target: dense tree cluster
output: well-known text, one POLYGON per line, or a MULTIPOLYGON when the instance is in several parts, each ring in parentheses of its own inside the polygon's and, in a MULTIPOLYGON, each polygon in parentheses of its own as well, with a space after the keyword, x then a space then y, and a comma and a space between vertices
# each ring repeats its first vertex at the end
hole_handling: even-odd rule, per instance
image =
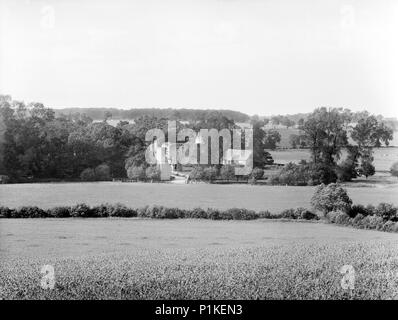
MULTIPOLYGON (((311 114, 307 118, 300 127, 304 134, 307 144, 311 150, 312 162, 315 164, 321 164, 328 167, 336 173, 338 179, 342 181, 348 181, 358 176, 362 175, 367 177, 375 173, 375 169, 373 165, 373 148, 384 145, 389 146, 389 141, 393 139, 393 130, 375 117, 366 112, 362 113, 362 118, 356 119, 355 124, 353 121, 359 114, 353 114, 349 109, 329 108, 318 108, 311 114), (339 164, 343 150, 347 151, 347 157, 339 164)), ((330 181, 324 181, 325 183, 334 182, 334 178, 332 175, 330 181)))
MULTIPOLYGON (((167 138, 168 119, 151 116, 142 116, 135 119, 134 123, 120 121, 116 127, 106 123, 111 115, 105 112, 103 122, 94 122, 86 114, 74 113, 67 116, 61 114, 57 116, 53 110, 39 103, 26 104, 22 102, 12 100, 10 96, 0 96, 0 146, 1 150, 0 175, 6 175, 13 181, 32 181, 52 179, 81 179, 87 181, 96 181, 127 177, 138 180, 144 179, 157 180, 160 174, 157 169, 149 167, 145 160, 145 152, 149 142, 145 141, 145 136, 148 130, 156 128, 162 129, 167 138)), ((196 131, 205 128, 226 129, 231 130, 237 127, 234 120, 225 116, 225 112, 207 111, 196 121, 185 124, 177 121, 177 132, 183 128, 190 128, 196 131)), ((218 173, 213 167, 204 168, 204 175, 210 180, 214 179, 218 173)), ((220 150, 224 146, 221 139, 220 150)), ((220 160, 224 155, 220 151, 220 160)), ((221 161, 217 169, 221 167, 221 161)))

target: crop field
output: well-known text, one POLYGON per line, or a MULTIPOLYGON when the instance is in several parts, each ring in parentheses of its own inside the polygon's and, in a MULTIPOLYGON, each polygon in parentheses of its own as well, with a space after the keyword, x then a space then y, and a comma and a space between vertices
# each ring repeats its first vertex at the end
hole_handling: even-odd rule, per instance
MULTIPOLYGON (((92 183, 54 183, 32 184, 16 184, 0 185, 0 205, 5 205, 11 207, 17 207, 25 205, 36 206, 44 208, 81 203, 92 205, 104 203, 115 203, 119 202, 131 207, 141 207, 147 205, 161 205, 186 209, 196 207, 226 209, 236 207, 249 209, 258 211, 267 210, 274 212, 296 207, 310 207, 310 200, 316 187, 288 186, 268 186, 196 184, 133 183, 111 182, 94 182, 92 183)), ((354 187, 348 186, 347 190, 354 203, 369 204, 377 204, 381 202, 386 202, 398 205, 398 184, 380 185, 364 187, 354 187)))
POLYGON ((0 298, 7 299, 237 299, 328 299, 398 299, 398 235, 373 231, 357 230, 320 223, 271 221, 267 220, 249 221, 163 220, 125 219, 22 219, 0 219, 0 298), (54 267, 55 286, 51 289, 45 289, 40 286, 43 275, 40 271, 43 265, 50 265, 54 267), (354 269, 354 289, 344 289, 341 285, 342 275, 340 271, 343 265, 351 265, 354 269))

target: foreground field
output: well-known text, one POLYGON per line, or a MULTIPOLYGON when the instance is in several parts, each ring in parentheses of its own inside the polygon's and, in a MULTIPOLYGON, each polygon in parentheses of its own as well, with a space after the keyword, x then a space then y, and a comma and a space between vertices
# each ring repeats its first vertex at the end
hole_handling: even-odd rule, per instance
POLYGON ((223 221, 183 220, 165 221, 134 219, 62 219, 14 220, 2 219, 0 223, 0 298, 23 299, 82 299, 157 299, 297 299, 311 298, 398 299, 398 235, 373 231, 357 230, 318 223, 262 221, 223 221), (55 289, 44 290, 40 286, 41 274, 40 269, 43 264, 53 265, 55 270, 55 289), (355 286, 353 290, 346 290, 341 287, 342 274, 338 271, 344 265, 352 265, 355 270, 355 286))
MULTIPOLYGON (((316 187, 274 186, 229 185, 193 184, 177 184, 102 182, 95 183, 69 183, 0 185, 0 205, 15 207, 26 205, 35 205, 44 208, 50 208, 55 206, 72 205, 79 203, 86 203, 90 205, 95 205, 107 202, 112 203, 119 202, 131 207, 141 207, 147 205, 163 205, 169 207, 178 207, 184 209, 196 207, 226 209, 234 207, 245 208, 258 211, 263 210, 269 210, 274 213, 299 206, 309 208, 311 198, 316 187)), ((377 204, 381 202, 386 202, 398 205, 398 184, 380 186, 354 187, 347 186, 347 190, 354 203, 369 204, 377 204)))

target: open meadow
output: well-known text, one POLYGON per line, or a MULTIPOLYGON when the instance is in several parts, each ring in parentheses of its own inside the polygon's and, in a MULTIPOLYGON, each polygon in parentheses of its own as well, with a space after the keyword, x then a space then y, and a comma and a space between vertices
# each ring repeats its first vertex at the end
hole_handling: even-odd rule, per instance
MULTIPOLYGON (((104 203, 121 203, 131 207, 141 207, 147 205, 163 205, 167 207, 176 207, 184 209, 199 207, 225 209, 236 207, 250 209, 258 211, 263 210, 268 210, 275 213, 285 209, 297 207, 310 208, 310 200, 316 187, 302 186, 265 186, 241 185, 190 184, 142 183, 104 182, 89 182, 87 183, 54 183, 16 184, 0 185, 0 205, 15 207, 26 205, 44 208, 81 203, 92 205, 104 203)), ((377 184, 363 187, 347 186, 347 190, 354 203, 366 204, 377 204, 381 202, 386 202, 398 205, 398 184, 384 185, 377 184)))
POLYGON ((161 220, 99 218, 90 219, 0 219, 0 226, 0 298, 21 299, 230 299, 398 299, 398 235, 376 231, 358 230, 330 225, 319 222, 288 222, 264 220, 250 221, 161 220), (355 276, 354 290, 344 290, 340 284, 343 276, 340 272, 343 265, 354 266, 355 276), (43 276, 40 272, 42 265, 54 266, 55 284, 53 289, 41 289, 40 282, 43 276))

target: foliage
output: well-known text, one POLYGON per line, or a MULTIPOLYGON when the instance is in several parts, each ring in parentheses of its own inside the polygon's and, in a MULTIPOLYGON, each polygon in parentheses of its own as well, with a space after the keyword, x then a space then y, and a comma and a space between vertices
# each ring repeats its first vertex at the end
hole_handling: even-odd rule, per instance
POLYGON ((214 180, 218 175, 218 171, 216 167, 214 166, 207 166, 209 167, 205 167, 203 171, 203 179, 210 181, 210 182, 214 180))
POLYGON ((127 169, 127 175, 129 179, 136 180, 141 180, 145 179, 145 171, 143 167, 141 166, 132 166, 127 169))
POLYGON ((5 184, 9 183, 10 179, 10 177, 6 175, 0 175, 0 184, 5 184))
POLYGON ((367 176, 371 176, 375 174, 375 168, 371 160, 367 159, 363 159, 361 163, 361 165, 358 171, 359 171, 359 173, 367 178, 369 177, 367 176))
POLYGON ((88 205, 84 204, 78 204, 76 205, 71 207, 70 210, 70 216, 73 217, 87 218, 88 217, 94 217, 95 215, 91 208, 88 205))
POLYGON ((194 180, 195 181, 204 179, 204 172, 203 167, 199 166, 195 166, 192 171, 191 171, 189 175, 190 179, 194 180))
POLYGON ((95 181, 96 179, 96 175, 94 170, 90 168, 86 168, 81 172, 80 177, 82 181, 95 181))
POLYGON ((352 201, 349 197, 346 190, 337 184, 333 183, 334 184, 325 185, 323 184, 317 187, 315 192, 311 199, 311 203, 314 209, 321 211, 325 216, 328 212, 340 210, 344 212, 349 212, 351 207, 352 201))
POLYGON ((333 169, 323 163, 317 163, 309 162, 303 161, 299 164, 289 163, 283 167, 279 175, 272 178, 271 181, 272 184, 289 185, 317 185, 323 183, 327 184, 332 183, 336 181, 336 175, 333 169))
POLYGON ((272 129, 268 130, 267 129, 264 141, 264 148, 267 149, 275 150, 277 146, 277 144, 281 141, 281 137, 280 133, 276 130, 272 129))
POLYGON ((98 166, 97 166, 94 171, 95 171, 95 179, 99 181, 106 181, 111 180, 110 167, 106 164, 102 164, 98 166))
POLYGON ((357 164, 351 159, 346 159, 340 164, 336 167, 336 171, 337 177, 340 182, 350 181, 358 176, 358 173, 356 168, 357 164))
POLYGON ((391 166, 390 171, 391 175, 397 177, 398 177, 398 162, 396 162, 391 166))
POLYGON ((195 208, 193 209, 188 211, 188 217, 191 218, 200 218, 204 219, 207 218, 207 213, 204 209, 200 208, 195 208))
POLYGON ((251 175, 255 180, 259 180, 263 178, 264 174, 264 170, 260 168, 254 168, 252 171, 251 175))
POLYGON ((385 220, 398 221, 398 216, 397 211, 398 213, 398 208, 391 204, 387 203, 381 203, 375 208, 374 213, 375 215, 380 217, 384 219, 385 220))
MULTIPOLYGON (((287 209, 277 214, 273 214, 266 210, 258 212, 251 210, 239 208, 234 208, 222 210, 209 208, 205 210, 201 208, 188 209, 170 208, 157 205, 138 208, 131 208, 119 203, 114 204, 103 204, 91 207, 85 204, 78 204, 71 207, 66 206, 56 207, 50 209, 44 210, 34 206, 30 207, 28 206, 12 209, 0 205, 0 218, 66 218, 70 217, 77 218, 96 218, 117 217, 130 218, 134 217, 160 219, 173 219, 186 218, 220 220, 240 220, 273 219, 314 220, 319 220, 318 216, 310 210, 301 207, 297 208, 287 209)), ((353 206, 354 210, 347 212, 337 209, 327 212, 326 218, 329 222, 344 225, 352 226, 357 228, 374 229, 391 232, 398 232, 397 208, 388 204, 382 203, 375 207, 353 206), (353 211, 358 212, 355 216, 353 216, 353 211), (365 212, 362 214, 358 211, 365 212)))
POLYGON ((69 207, 65 207, 59 206, 60 207, 55 207, 47 210, 47 213, 48 217, 61 218, 66 218, 71 216, 71 212, 69 209, 69 207))
POLYGON ((373 214, 373 211, 371 210, 360 204, 355 204, 357 205, 352 205, 350 209, 347 213, 352 219, 358 215, 366 216, 370 214, 373 214))
POLYGON ((289 137, 289 141, 292 149, 300 148, 304 148, 308 145, 306 143, 306 139, 305 135, 299 134, 301 135, 296 134, 291 134, 289 137))
POLYGON ((220 170, 220 177, 225 180, 232 180, 236 178, 235 173, 235 168, 231 165, 223 165, 220 170))
POLYGON ((157 181, 160 180, 161 173, 159 169, 155 166, 150 166, 145 170, 145 174, 147 178, 148 179, 157 181))

